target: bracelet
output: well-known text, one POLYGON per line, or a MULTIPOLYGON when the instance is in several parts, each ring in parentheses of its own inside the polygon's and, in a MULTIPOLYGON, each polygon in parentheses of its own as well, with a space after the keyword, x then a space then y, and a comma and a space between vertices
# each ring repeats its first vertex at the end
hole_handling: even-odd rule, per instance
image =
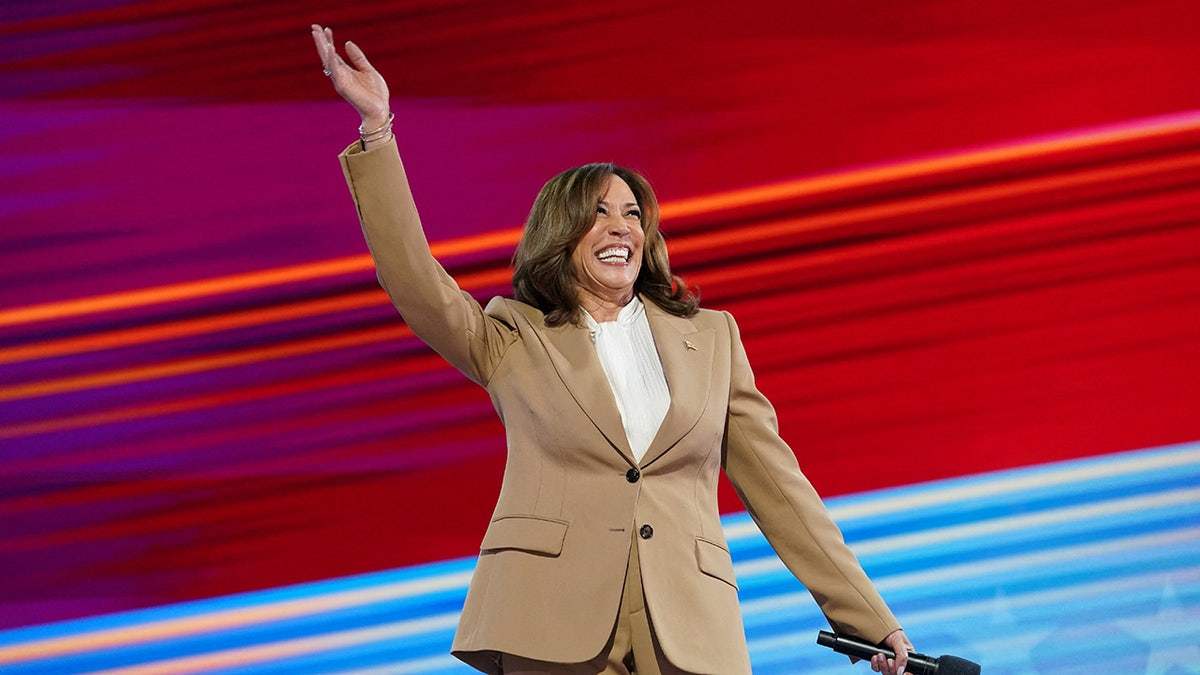
POLYGON ((389 113, 387 121, 383 125, 376 129, 369 131, 364 130, 360 123, 359 131, 361 140, 365 143, 370 141, 381 140, 385 138, 391 133, 392 125, 395 117, 394 112, 389 113))
POLYGON ((364 138, 360 140, 360 147, 363 152, 367 152, 367 143, 370 141, 388 141, 394 136, 389 129, 385 134, 376 138, 368 139, 364 138))
POLYGON ((374 131, 366 133, 360 133, 360 138, 365 141, 370 141, 382 139, 392 132, 391 125, 386 126, 374 131))

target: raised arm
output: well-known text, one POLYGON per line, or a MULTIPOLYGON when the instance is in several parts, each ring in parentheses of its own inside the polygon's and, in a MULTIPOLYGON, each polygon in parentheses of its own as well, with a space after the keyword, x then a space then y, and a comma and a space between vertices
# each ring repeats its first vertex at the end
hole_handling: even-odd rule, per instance
POLYGON ((324 67, 338 93, 358 111, 362 119, 360 139, 338 157, 357 209, 365 238, 375 263, 379 282, 415 334, 473 380, 485 386, 509 346, 518 338, 503 303, 496 303, 496 316, 489 316, 471 296, 460 289, 455 281, 432 256, 393 137, 388 88, 383 76, 372 67, 362 50, 352 43, 346 42, 347 64, 336 51, 330 29, 312 25, 312 34, 324 67))

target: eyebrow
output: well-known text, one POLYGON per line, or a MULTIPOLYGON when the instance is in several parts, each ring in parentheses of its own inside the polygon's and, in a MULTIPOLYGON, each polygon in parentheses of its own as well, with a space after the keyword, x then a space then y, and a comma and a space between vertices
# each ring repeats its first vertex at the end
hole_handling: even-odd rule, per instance
MULTIPOLYGON (((628 202, 622 205, 628 207, 639 207, 639 204, 636 202, 628 202)), ((608 205, 610 206, 613 204, 607 200, 601 199, 598 204, 608 205)))

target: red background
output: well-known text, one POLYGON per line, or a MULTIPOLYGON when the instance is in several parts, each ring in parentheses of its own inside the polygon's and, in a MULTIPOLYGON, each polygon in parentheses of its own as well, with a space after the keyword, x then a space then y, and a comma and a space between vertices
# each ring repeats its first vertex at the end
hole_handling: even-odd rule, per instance
MULTIPOLYGON (((659 191, 676 269, 700 290, 705 305, 735 312, 762 388, 778 407, 783 431, 818 488, 829 495, 1200 438, 1200 227, 1200 167, 1199 8, 1192 2, 631 3, 577 6, 546 2, 228 3, 202 1, 29 3, 6 7, 0 113, 5 159, 0 187, 0 625, 11 626, 292 583, 474 553, 491 510, 504 460, 502 431, 485 396, 408 335, 377 288, 334 155, 355 137, 356 117, 324 80, 307 29, 315 21, 360 44, 391 83, 400 144, 431 239, 453 273, 481 299, 503 292, 514 235, 542 181, 567 166, 610 159, 646 172, 659 191)), ((721 506, 740 509, 730 490, 721 506)))

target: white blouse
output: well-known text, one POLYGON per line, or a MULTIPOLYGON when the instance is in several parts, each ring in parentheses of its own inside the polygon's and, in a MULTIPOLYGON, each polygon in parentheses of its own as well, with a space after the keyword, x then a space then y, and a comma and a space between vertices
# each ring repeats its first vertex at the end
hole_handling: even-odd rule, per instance
POLYGON ((630 446, 636 460, 640 462, 662 423, 670 404, 670 394, 661 362, 655 346, 643 303, 636 297, 620 311, 616 321, 598 323, 588 313, 584 312, 597 353, 613 392, 630 446))

